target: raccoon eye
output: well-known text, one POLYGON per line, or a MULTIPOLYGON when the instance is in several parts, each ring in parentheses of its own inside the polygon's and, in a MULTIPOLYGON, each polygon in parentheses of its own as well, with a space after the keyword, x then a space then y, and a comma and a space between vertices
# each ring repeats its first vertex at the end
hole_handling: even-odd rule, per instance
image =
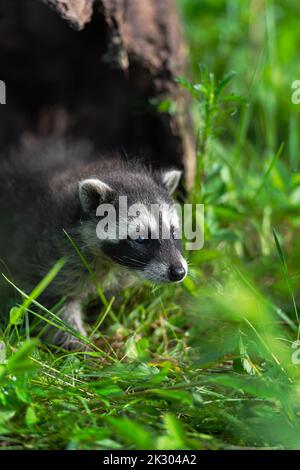
POLYGON ((174 241, 176 238, 176 232, 174 227, 172 225, 171 230, 171 237, 174 241))
POLYGON ((145 243, 146 240, 144 236, 140 235, 139 237, 135 239, 136 242, 141 244, 145 243))

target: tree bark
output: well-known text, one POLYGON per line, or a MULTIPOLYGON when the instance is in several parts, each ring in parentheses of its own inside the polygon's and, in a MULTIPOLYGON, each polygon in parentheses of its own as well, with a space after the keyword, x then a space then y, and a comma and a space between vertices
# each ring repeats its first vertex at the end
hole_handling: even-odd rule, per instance
POLYGON ((94 0, 42 0, 58 12, 61 16, 72 24, 76 29, 81 30, 91 19, 93 11, 93 6, 94 0))

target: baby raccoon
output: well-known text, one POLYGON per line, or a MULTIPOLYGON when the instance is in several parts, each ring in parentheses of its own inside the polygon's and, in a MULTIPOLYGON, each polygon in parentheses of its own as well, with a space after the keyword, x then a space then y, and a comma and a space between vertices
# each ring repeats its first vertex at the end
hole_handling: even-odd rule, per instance
MULTIPOLYGON (((18 151, 0 160, 0 260, 5 268, 0 268, 22 289, 29 292, 62 256, 67 262, 38 302, 51 309, 62 297, 66 301, 61 315, 64 321, 82 335, 86 336, 82 320, 81 304, 93 289, 89 273, 66 235, 74 242, 95 273, 104 292, 124 285, 137 276, 157 283, 182 281, 187 274, 187 264, 182 255, 182 246, 179 238, 180 222, 172 196, 180 180, 181 172, 176 170, 161 172, 149 170, 139 162, 124 162, 118 155, 102 156, 95 155, 88 143, 62 140, 29 142, 18 151)), ((68 349, 78 348, 79 344, 73 335, 57 330, 51 340, 56 344, 68 349)))

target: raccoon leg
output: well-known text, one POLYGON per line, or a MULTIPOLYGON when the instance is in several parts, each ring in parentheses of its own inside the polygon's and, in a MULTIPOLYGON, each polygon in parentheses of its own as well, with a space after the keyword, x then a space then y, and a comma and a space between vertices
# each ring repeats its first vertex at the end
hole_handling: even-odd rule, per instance
MULTIPOLYGON (((81 303, 77 300, 71 300, 66 304, 64 309, 61 315, 62 320, 71 327, 82 336, 86 337, 87 335, 83 325, 82 315, 81 308, 81 303)), ((53 343, 68 350, 82 350, 87 349, 86 344, 82 341, 74 336, 70 333, 59 329, 55 333, 52 339, 53 343)))

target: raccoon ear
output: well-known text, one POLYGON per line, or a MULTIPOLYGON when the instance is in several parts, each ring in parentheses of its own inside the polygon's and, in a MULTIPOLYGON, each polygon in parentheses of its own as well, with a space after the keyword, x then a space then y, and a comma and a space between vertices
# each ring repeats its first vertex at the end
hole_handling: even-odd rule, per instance
POLYGON ((176 170, 170 170, 162 174, 163 183, 170 194, 174 194, 173 193, 177 188, 182 175, 182 171, 176 170))
POLYGON ((100 203, 103 202, 109 198, 109 195, 112 195, 113 191, 111 187, 102 181, 96 178, 89 178, 91 179, 86 179, 79 182, 79 196, 80 202, 82 207, 85 212, 96 210, 100 203))

